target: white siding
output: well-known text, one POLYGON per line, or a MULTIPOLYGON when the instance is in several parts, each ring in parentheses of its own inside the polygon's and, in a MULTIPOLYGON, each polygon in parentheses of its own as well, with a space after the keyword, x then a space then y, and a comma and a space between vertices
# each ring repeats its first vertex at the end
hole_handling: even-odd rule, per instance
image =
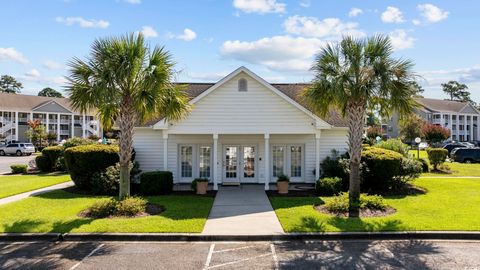
POLYGON ((314 124, 315 120, 257 81, 245 73, 241 72, 212 92, 198 101, 187 118, 169 127, 169 133, 176 134, 209 134, 218 132, 220 134, 237 134, 288 133, 286 134, 314 133, 314 124), (245 78, 248 82, 248 91, 244 92, 239 92, 237 88, 239 78, 245 78))
POLYGON ((157 130, 149 129, 135 129, 134 133, 133 142, 133 146, 136 152, 136 159, 139 163, 142 171, 146 171, 161 170, 163 167, 163 147, 162 132, 157 130))
POLYGON ((348 145, 347 130, 339 129, 335 129, 331 130, 322 130, 320 142, 320 162, 327 156, 331 155, 331 150, 334 149, 341 153, 345 153, 348 149, 348 145))

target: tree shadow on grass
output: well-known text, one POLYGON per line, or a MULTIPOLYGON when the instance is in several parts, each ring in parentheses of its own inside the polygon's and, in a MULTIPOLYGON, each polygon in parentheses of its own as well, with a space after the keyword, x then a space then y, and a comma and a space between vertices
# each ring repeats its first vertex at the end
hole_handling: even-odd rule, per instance
POLYGON ((270 202, 274 210, 286 209, 296 207, 310 206, 314 207, 316 205, 320 205, 324 204, 324 202, 321 198, 317 197, 269 197, 270 202))
POLYGON ((439 249, 430 242, 415 240, 393 241, 386 242, 367 240, 342 240, 344 241, 302 242, 284 242, 277 244, 277 253, 284 253, 288 256, 280 256, 280 269, 384 269, 428 269, 431 267, 426 264, 425 256, 441 253, 439 249))
POLYGON ((326 222, 327 224, 339 229, 340 231, 344 232, 361 231, 359 232, 386 231, 394 231, 405 230, 405 226, 402 226, 402 221, 394 219, 390 220, 385 220, 381 219, 377 220, 374 218, 370 219, 369 222, 366 222, 360 218, 350 218, 334 217, 330 217, 326 222))
MULTIPOLYGON (((14 243, 0 244, 0 269, 67 269, 71 267, 76 263, 80 261, 87 255, 99 246, 99 243, 95 242, 27 242, 23 243, 14 243)), ((92 256, 99 256, 113 253, 116 249, 111 245, 104 245, 92 256)))
POLYGON ((291 231, 296 232, 306 232, 304 231, 311 232, 323 232, 326 230, 326 226, 324 221, 319 221, 316 217, 306 216, 301 218, 300 224, 296 224, 295 226, 291 228, 291 231))
MULTIPOLYGON (((10 224, 3 224, 4 232, 9 233, 35 232, 40 231, 40 227, 45 225, 48 222, 38 220, 28 219, 16 221, 10 224)), ((69 232, 84 225, 89 224, 94 220, 92 219, 79 219, 81 218, 67 221, 57 221, 52 224, 52 229, 47 232, 53 233, 64 233, 69 232)))

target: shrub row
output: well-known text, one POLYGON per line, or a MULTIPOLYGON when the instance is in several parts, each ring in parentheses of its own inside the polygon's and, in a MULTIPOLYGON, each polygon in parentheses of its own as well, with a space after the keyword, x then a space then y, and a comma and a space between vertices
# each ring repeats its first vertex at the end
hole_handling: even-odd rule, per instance
POLYGON ((137 197, 128 197, 123 200, 119 201, 114 199, 106 200, 99 201, 93 204, 89 209, 89 216, 95 218, 103 218, 111 216, 129 216, 129 217, 138 215, 146 210, 147 202, 145 199, 137 197))
MULTIPOLYGON (((347 192, 343 192, 339 195, 334 197, 330 200, 326 202, 324 206, 328 211, 332 212, 341 213, 345 213, 349 211, 349 195, 347 192)), ((382 196, 378 195, 374 195, 360 194, 360 209, 384 210, 388 207, 384 200, 382 196)))
POLYGON ((28 168, 28 165, 22 164, 12 164, 10 167, 13 174, 15 174, 26 173, 28 168))

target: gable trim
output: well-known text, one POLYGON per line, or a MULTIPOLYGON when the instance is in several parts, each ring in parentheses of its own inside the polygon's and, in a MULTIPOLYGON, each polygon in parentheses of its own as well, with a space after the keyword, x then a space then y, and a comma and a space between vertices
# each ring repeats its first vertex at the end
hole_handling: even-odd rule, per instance
POLYGON ((468 103, 459 111, 459 113, 463 113, 461 112, 468 107, 469 107, 475 111, 477 113, 475 114, 480 114, 480 113, 472 104, 468 103))
POLYGON ((64 106, 53 100, 50 100, 38 105, 33 108, 32 107, 32 111, 34 111, 51 104, 55 104, 66 110, 71 113, 73 113, 72 111, 64 106))
MULTIPOLYGON (((190 104, 194 104, 214 91, 225 83, 230 80, 234 77, 242 72, 244 72, 251 77, 267 88, 301 111, 316 121, 316 129, 328 129, 333 128, 333 126, 317 116, 295 101, 274 87, 269 83, 262 78, 251 71, 247 67, 241 66, 223 78, 215 84, 189 102, 190 104)), ((156 129, 163 129, 168 128, 168 124, 163 119, 152 126, 156 129)))

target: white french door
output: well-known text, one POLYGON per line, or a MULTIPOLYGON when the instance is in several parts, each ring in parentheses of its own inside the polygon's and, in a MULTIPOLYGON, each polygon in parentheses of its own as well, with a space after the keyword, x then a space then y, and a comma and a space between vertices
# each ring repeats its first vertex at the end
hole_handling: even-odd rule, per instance
POLYGON ((257 147, 254 145, 225 145, 223 148, 223 182, 232 182, 253 183, 257 181, 257 174, 256 170, 257 166, 257 147))
POLYGON ((296 144, 290 145, 272 145, 271 148, 271 176, 276 179, 279 176, 283 174, 289 176, 292 181, 302 181, 304 177, 304 145, 296 144))

